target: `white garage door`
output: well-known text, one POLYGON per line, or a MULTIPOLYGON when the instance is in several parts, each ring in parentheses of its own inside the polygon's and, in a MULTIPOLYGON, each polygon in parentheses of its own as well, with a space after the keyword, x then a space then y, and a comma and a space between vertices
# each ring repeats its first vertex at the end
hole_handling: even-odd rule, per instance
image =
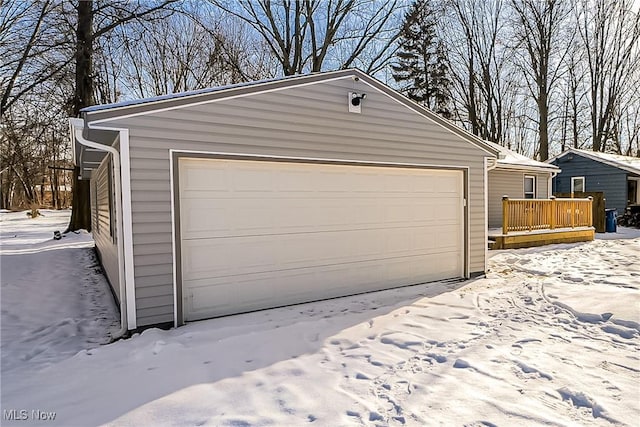
POLYGON ((181 265, 184 319, 188 321, 327 298, 463 276, 463 180, 461 171, 329 164, 210 159, 179 159, 181 265))

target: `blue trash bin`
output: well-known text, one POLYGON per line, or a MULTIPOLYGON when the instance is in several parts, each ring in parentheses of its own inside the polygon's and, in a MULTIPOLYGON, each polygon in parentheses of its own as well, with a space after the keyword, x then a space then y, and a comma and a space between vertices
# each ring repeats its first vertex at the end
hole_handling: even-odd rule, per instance
POLYGON ((615 209, 605 209, 606 216, 605 227, 605 231, 608 232, 616 233, 617 231, 617 209, 613 208, 615 209))

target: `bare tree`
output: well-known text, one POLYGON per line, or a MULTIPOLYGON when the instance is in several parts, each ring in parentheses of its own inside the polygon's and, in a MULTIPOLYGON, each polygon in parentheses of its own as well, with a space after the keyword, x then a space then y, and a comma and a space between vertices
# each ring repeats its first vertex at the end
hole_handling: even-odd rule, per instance
MULTIPOLYGON (((71 106, 71 114, 77 117, 82 109, 94 103, 95 80, 93 63, 95 42, 117 28, 130 22, 145 19, 158 19, 164 16, 163 12, 170 11, 170 6, 178 0, 160 0, 153 2, 102 1, 84 0, 78 2, 76 6, 76 13, 75 88, 71 106)), ((89 186, 87 182, 78 179, 79 169, 74 170, 72 216, 67 230, 90 229, 91 225, 90 217, 89 186)))
POLYGON ((104 45, 98 53, 96 66, 103 78, 98 85, 99 92, 109 93, 114 98, 122 92, 115 88, 119 85, 124 92, 139 97, 145 97, 173 93, 272 77, 274 61, 263 49, 262 40, 251 37, 241 23, 233 22, 228 26, 216 22, 205 26, 198 18, 182 14, 177 14, 158 21, 141 23, 121 29, 109 37, 103 37, 104 45))
POLYGON ((507 63, 507 51, 502 40, 503 14, 503 2, 499 0, 480 2, 469 0, 449 0, 447 4, 451 12, 447 24, 448 37, 452 40, 451 59, 453 73, 454 93, 458 101, 459 110, 457 114, 461 121, 469 126, 472 133, 485 139, 497 142, 503 142, 505 137, 505 106, 512 84, 504 70, 507 63))
POLYGON ((393 48, 399 32, 398 0, 387 2, 377 2, 373 0, 335 0, 331 1, 315 0, 243 0, 239 1, 217 0, 210 0, 217 7, 249 24, 266 42, 273 55, 277 58, 284 75, 291 75, 306 72, 317 72, 326 69, 348 68, 356 64, 362 66, 365 71, 373 72, 384 66, 393 53, 393 48))
POLYGON ((59 6, 51 0, 32 2, 26 2, 19 0, 3 0, 0 9, 0 68, 0 116, 4 116, 8 109, 35 88, 51 79, 63 70, 70 63, 72 59, 62 60, 54 54, 69 42, 68 34, 58 30, 54 16, 54 12, 59 6))
POLYGON ((530 93, 536 104, 538 115, 538 136, 539 142, 538 149, 540 160, 544 161, 549 158, 549 129, 551 96, 560 74, 562 58, 566 52, 566 36, 571 34, 563 31, 565 19, 569 11, 568 2, 560 0, 511 0, 511 4, 516 16, 516 22, 515 35, 517 40, 516 53, 522 47, 526 52, 526 59, 522 68, 525 72, 530 93))
POLYGON ((53 0, 27 2, 4 0, 0 2, 0 52, 2 59, 0 66, 0 107, 1 113, 0 136, 1 153, 0 160, 0 204, 1 208, 26 207, 43 203, 45 192, 55 199, 54 207, 60 205, 56 186, 51 186, 50 178, 61 179, 59 172, 53 177, 46 165, 52 156, 64 155, 60 143, 66 139, 59 126, 64 114, 59 114, 68 94, 63 96, 57 90, 66 86, 62 82, 67 78, 71 61, 68 49, 70 38, 60 20, 61 2, 53 0))
MULTIPOLYGON (((585 139, 585 132, 589 126, 588 124, 589 120, 588 115, 584 113, 589 110, 587 102, 588 90, 586 86, 587 73, 584 58, 584 49, 580 48, 579 41, 573 38, 567 48, 567 53, 564 58, 563 63, 564 72, 562 78, 563 82, 562 86, 563 110, 561 129, 561 151, 565 150, 567 146, 575 148, 581 148, 585 139)), ((574 24, 572 28, 577 28, 574 24)))
POLYGON ((614 147, 609 147, 609 141, 614 141, 619 137, 615 122, 616 110, 621 110, 619 105, 626 90, 638 91, 637 72, 633 72, 640 66, 639 58, 640 22, 637 14, 631 10, 632 2, 628 0, 605 0, 590 2, 584 0, 576 5, 579 21, 579 32, 583 42, 587 59, 590 88, 589 96, 591 115, 592 147, 594 151, 606 151, 614 147))
POLYGON ((5 209, 48 205, 56 208, 63 207, 59 189, 65 179, 60 170, 52 169, 48 166, 67 166, 64 161, 58 161, 65 157, 66 141, 61 118, 57 112, 44 109, 42 103, 34 97, 25 97, 22 101, 5 112, 0 130, 0 163, 3 167, 0 171, 0 208, 5 209))

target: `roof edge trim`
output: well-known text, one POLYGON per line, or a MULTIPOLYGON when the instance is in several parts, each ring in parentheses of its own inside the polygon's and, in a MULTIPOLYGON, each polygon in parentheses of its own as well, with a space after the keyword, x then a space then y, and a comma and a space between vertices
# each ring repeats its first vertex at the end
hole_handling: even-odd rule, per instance
POLYGON ((462 138, 466 141, 490 156, 498 157, 499 151, 478 137, 450 121, 441 117, 411 100, 394 89, 356 68, 294 76, 267 81, 257 82, 234 86, 208 90, 182 96, 178 94, 157 99, 152 98, 125 105, 112 104, 103 106, 105 108, 88 107, 82 111, 86 121, 96 124, 156 112, 160 110, 170 110, 180 108, 185 106, 202 104, 261 93, 276 91, 293 87, 314 84, 351 77, 360 79, 369 86, 379 91, 409 109, 462 138), (104 117, 99 116, 109 113, 113 115, 104 117), (96 117, 93 121, 91 116, 96 117))
POLYGON ((599 156, 590 154, 587 150, 583 150, 570 148, 552 158, 547 160, 548 163, 552 162, 564 157, 569 154, 573 154, 581 156, 597 162, 605 164, 609 166, 617 168, 633 174, 640 174, 640 169, 633 167, 633 166, 600 157, 599 156))

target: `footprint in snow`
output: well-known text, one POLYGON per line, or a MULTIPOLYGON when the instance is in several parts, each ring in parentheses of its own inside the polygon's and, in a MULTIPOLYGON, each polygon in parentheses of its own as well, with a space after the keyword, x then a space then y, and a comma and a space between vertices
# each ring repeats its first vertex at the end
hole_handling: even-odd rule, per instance
POLYGON ((379 413, 375 412, 371 412, 369 415, 369 420, 370 422, 377 421, 382 421, 383 419, 383 418, 379 413))
POLYGON ((470 364, 466 361, 462 359, 457 359, 454 363, 453 367, 461 369, 468 368, 470 367, 470 364))

